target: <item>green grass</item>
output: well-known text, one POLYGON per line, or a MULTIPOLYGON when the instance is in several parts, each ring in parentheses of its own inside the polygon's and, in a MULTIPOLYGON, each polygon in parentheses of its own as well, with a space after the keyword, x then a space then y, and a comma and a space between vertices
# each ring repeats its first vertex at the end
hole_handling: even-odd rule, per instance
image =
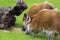
POLYGON ((24 34, 23 32, 19 33, 21 32, 0 32, 0 40, 35 40, 33 39, 37 40, 40 40, 40 38, 34 38, 34 37, 29 35, 29 36, 24 34), (2 35, 2 33, 3 33, 3 34, 2 35))
POLYGON ((34 37, 31 35, 26 35, 22 32, 0 32, 0 40, 46 40, 46 37, 42 36, 34 37), (2 35, 2 33, 3 33, 3 34, 2 35), (43 37, 45 38, 42 38, 43 37))
MULTIPOLYGON (((40 35, 38 37, 34 37, 31 35, 27 35, 23 32, 19 32, 14 31, 10 32, 0 32, 0 40, 47 40, 47 36, 42 34, 38 34, 40 35)), ((16 16, 16 25, 15 26, 21 27, 22 25, 22 21, 24 13, 26 13, 30 8, 33 4, 40 3, 42 3, 46 0, 24 0, 26 3, 28 7, 28 9, 23 12, 20 16, 16 16)), ((0 6, 14 6, 16 2, 16 0, 0 0, 0 6)), ((59 12, 60 10, 60 0, 49 0, 47 1, 53 4, 56 9, 57 7, 59 12)), ((59 40, 60 40, 60 36, 56 39, 59 40)))
MULTIPOLYGON (((32 33, 31 35, 27 35, 23 32, 18 32, 16 31, 12 32, 14 31, 10 32, 0 32, 0 40, 47 40, 47 36, 40 33, 37 37, 32 36, 32 33)), ((60 36, 58 36, 57 40, 60 40, 60 36)))

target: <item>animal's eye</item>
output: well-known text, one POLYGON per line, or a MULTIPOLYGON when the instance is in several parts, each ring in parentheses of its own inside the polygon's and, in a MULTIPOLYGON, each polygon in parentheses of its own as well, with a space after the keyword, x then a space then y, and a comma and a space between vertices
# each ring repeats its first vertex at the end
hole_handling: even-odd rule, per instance
POLYGON ((23 19, 24 20, 26 20, 25 16, 23 19))
POLYGON ((20 3, 19 4, 20 6, 20 3))
POLYGON ((21 3, 24 4, 24 2, 21 3))
POLYGON ((28 19, 26 20, 29 20, 29 16, 28 19))
POLYGON ((28 22, 28 19, 27 20, 28 22))

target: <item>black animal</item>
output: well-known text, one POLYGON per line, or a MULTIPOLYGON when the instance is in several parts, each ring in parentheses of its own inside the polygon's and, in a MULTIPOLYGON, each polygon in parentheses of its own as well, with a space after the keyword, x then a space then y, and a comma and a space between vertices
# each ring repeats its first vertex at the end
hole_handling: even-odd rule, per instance
POLYGON ((15 6, 7 8, 8 7, 1 7, 0 10, 0 14, 1 12, 0 16, 1 14, 0 19, 0 27, 1 29, 5 29, 10 27, 14 25, 15 25, 16 18, 15 15, 18 16, 26 9, 27 9, 27 6, 25 2, 21 0, 18 0, 15 6), (2 14, 2 12, 3 12, 3 13, 2 14))
POLYGON ((19 16, 26 8, 27 10, 27 6, 26 3, 22 0, 18 0, 16 4, 17 5, 13 7, 13 10, 8 11, 13 15, 19 16))
POLYGON ((5 29, 10 27, 14 25, 15 25, 16 18, 15 17, 15 16, 8 13, 5 13, 1 18, 1 23, 0 27, 1 29, 5 29))
POLYGON ((0 6, 0 24, 1 22, 1 18, 5 13, 10 11, 12 8, 12 6, 0 6))

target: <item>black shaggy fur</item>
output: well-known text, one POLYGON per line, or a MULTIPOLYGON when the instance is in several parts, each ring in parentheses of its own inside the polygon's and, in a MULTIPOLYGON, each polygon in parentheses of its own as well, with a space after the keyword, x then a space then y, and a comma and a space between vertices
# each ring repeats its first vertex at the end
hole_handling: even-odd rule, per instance
POLYGON ((8 28, 12 26, 15 25, 16 18, 12 15, 8 14, 4 14, 1 18, 1 24, 3 25, 0 25, 0 29, 1 28, 3 29, 8 28))
MULTIPOLYGON (((25 9, 27 9, 27 6, 26 3, 23 1, 21 3, 20 2, 16 3, 16 5, 13 8, 11 7, 11 9, 8 10, 8 9, 5 8, 4 10, 2 10, 3 14, 2 13, 0 14, 0 28, 5 29, 11 27, 11 26, 15 25, 16 17, 15 17, 15 14, 16 16, 19 16, 25 9), (6 10, 5 9, 6 9, 6 10), (6 11, 7 10, 7 11, 6 11)), ((10 7, 9 8, 10 8, 10 7)))

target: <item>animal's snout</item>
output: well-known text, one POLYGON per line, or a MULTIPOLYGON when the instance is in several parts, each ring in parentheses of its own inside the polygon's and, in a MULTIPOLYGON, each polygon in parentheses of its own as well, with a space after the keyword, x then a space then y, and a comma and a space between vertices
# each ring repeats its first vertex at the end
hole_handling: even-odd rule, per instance
POLYGON ((26 4, 25 9, 27 9, 28 8, 26 4))
POLYGON ((28 35, 32 32, 27 31, 26 30, 26 34, 28 35))
POLYGON ((24 26, 23 24, 22 31, 25 31, 26 29, 24 26))
POLYGON ((22 5, 23 9, 27 9, 27 5, 25 4, 22 5))

